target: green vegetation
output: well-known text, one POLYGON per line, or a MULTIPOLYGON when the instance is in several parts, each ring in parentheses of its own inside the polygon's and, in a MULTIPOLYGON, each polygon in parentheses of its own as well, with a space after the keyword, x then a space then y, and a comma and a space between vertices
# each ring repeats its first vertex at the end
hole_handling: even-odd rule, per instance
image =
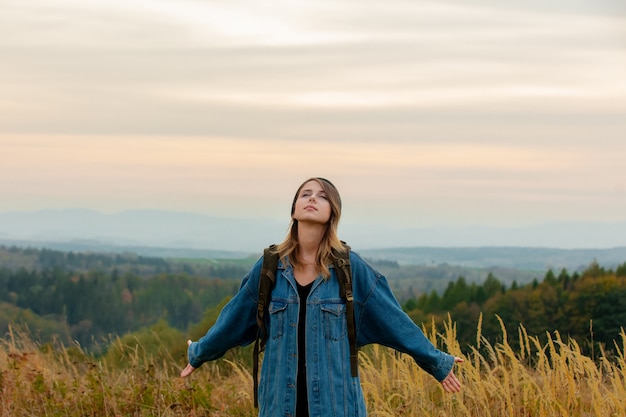
MULTIPOLYGON (((223 359, 205 365, 186 381, 177 377, 186 362, 186 338, 198 339, 209 328, 255 259, 221 260, 145 258, 131 254, 91 254, 0 247, 0 328, 6 336, 0 340, 0 417, 40 415, 71 417, 90 415, 179 416, 253 416, 250 347, 231 350, 223 359)), ((607 270, 595 262, 577 272, 547 270, 541 282, 524 271, 471 269, 445 265, 430 266, 402 265, 388 261, 370 261, 387 276, 407 311, 437 346, 466 359, 457 372, 465 386, 463 394, 444 396, 438 384, 408 358, 380 347, 366 347, 360 354, 360 369, 367 405, 372 415, 409 417, 443 415, 537 417, 578 415, 603 417, 625 415, 626 377, 624 324, 626 320, 626 263, 607 270)))
POLYGON ((82 254, 52 251, 10 248, 0 251, 0 305, 0 331, 5 331, 11 323, 26 324, 43 343, 54 337, 66 344, 76 340, 82 347, 89 349, 96 348, 113 336, 134 332, 163 320, 174 329, 184 330, 201 320, 205 311, 236 292, 241 278, 250 266, 240 261, 197 265, 131 255, 82 254), (12 265, 13 269, 4 266, 12 265))
MULTIPOLYGON (((100 254, 0 247, 0 331, 6 331, 10 324, 26 325, 38 341, 44 343, 54 340, 67 344, 77 342, 82 348, 98 353, 104 353, 111 339, 140 334, 158 323, 163 332, 166 327, 182 335, 192 333, 199 338, 208 326, 203 318, 238 290, 241 279, 257 258, 231 259, 171 259, 144 257, 131 254, 100 254), (206 325, 199 329, 193 327, 202 322, 206 325)), ((456 324, 459 343, 465 348, 474 342, 473 331, 483 313, 482 336, 492 343, 500 342, 500 326, 495 317, 499 314, 511 332, 523 323, 529 332, 546 340, 546 333, 556 330, 572 338, 589 354, 601 349, 613 350, 613 344, 626 320, 626 263, 607 270, 593 261, 586 269, 572 273, 562 269, 557 275, 549 269, 541 282, 527 271, 471 268, 448 265, 400 265, 396 261, 369 261, 386 275, 406 311, 418 323, 442 322, 450 315, 456 324)))
POLYGON ((514 282, 508 290, 494 275, 490 274, 482 284, 469 283, 462 277, 448 284, 442 295, 433 292, 405 302, 404 307, 415 322, 444 321, 449 314, 457 326, 457 336, 462 345, 470 345, 474 340, 473 332, 480 316, 486 317, 482 329, 483 337, 492 342, 498 341, 500 326, 497 315, 506 323, 508 331, 513 332, 523 323, 529 334, 540 335, 545 340, 549 332, 557 331, 576 341, 585 351, 592 354, 597 350, 604 349, 614 352, 615 342, 626 322, 626 262, 614 270, 606 270, 593 261, 582 273, 569 274, 565 269, 556 276, 552 270, 548 271, 540 284, 537 280, 522 286, 514 282))

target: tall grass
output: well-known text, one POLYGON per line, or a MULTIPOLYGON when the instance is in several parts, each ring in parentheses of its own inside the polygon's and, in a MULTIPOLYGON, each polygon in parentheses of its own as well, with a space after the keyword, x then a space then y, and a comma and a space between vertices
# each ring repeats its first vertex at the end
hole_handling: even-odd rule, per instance
MULTIPOLYGON (((603 417, 626 415, 626 335, 622 329, 615 356, 609 357, 601 351, 595 361, 584 355, 575 341, 563 338, 556 332, 549 335, 548 342, 543 344, 520 327, 517 336, 521 348, 514 350, 507 341, 510 337, 502 324, 503 343, 490 344, 481 336, 481 322, 478 323, 476 346, 470 347, 464 363, 454 369, 464 386, 460 394, 445 394, 438 383, 415 365, 411 358, 379 346, 369 346, 360 353, 360 374, 370 417, 393 416, 485 416, 502 417, 588 416, 603 417)), ((252 380, 248 368, 240 362, 222 361, 206 364, 187 379, 181 380, 177 375, 185 363, 185 358, 173 358, 164 353, 155 357, 148 355, 140 344, 123 344, 121 340, 114 341, 118 357, 114 361, 108 356, 98 360, 78 347, 42 346, 34 342, 27 333, 11 330, 0 342, 0 416, 239 416, 256 416, 252 403, 252 380)), ((441 332, 432 324, 424 330, 434 343, 457 356, 462 356, 454 324, 448 321, 441 332)))

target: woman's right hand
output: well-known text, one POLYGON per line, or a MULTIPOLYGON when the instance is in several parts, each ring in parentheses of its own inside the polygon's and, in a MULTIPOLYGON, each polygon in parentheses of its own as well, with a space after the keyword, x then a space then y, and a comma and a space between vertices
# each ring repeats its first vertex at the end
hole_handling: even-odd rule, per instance
MULTIPOLYGON (((181 372, 180 376, 183 378, 187 377, 188 376, 195 371, 196 367, 195 369, 191 364, 187 364, 187 365, 181 372)), ((188 339, 187 343, 188 347, 192 342, 193 341, 189 340, 188 339)))

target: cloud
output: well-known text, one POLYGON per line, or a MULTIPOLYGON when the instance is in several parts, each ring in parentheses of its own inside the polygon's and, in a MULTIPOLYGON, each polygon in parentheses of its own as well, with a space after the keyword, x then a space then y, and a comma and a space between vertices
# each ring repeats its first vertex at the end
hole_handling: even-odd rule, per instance
MULTIPOLYGON (((272 135, 271 124, 280 138, 292 133, 291 121, 315 118, 315 126, 328 132, 339 126, 370 120, 374 111, 382 118, 420 129, 418 113, 426 111, 438 118, 455 119, 460 109, 490 111, 491 106, 512 109, 519 116, 566 101, 594 114, 621 107, 626 99, 626 57, 623 53, 626 25, 623 17, 506 9, 502 4, 473 6, 450 3, 397 2, 395 7, 377 2, 269 2, 261 4, 248 2, 150 1, 140 0, 103 2, 66 0, 53 3, 29 0, 4 3, 0 14, 3 92, 0 108, 0 131, 19 132, 147 134, 151 133, 211 135, 217 134, 246 135, 237 120, 249 120, 249 125, 261 126, 261 135, 272 135), (331 117, 328 112, 341 111, 331 117)), ((389 123, 380 123, 375 129, 387 131, 389 123)), ((341 137, 349 132, 340 128, 341 137)))
POLYGON ((289 199, 295 182, 313 175, 326 175, 345 185, 347 201, 369 201, 356 217, 391 211, 398 219, 459 217, 459 213, 488 222, 504 213, 517 213, 517 219, 539 216, 542 209, 552 217, 618 217, 626 211, 623 191, 626 180, 618 157, 626 152, 623 134, 626 128, 626 16, 617 2, 506 2, 489 0, 432 2, 421 1, 223 2, 156 0, 100 1, 92 0, 6 0, 0 6, 0 174, 4 207, 93 205, 113 210, 121 206, 214 209, 229 213, 270 213, 283 207, 282 197, 289 199))

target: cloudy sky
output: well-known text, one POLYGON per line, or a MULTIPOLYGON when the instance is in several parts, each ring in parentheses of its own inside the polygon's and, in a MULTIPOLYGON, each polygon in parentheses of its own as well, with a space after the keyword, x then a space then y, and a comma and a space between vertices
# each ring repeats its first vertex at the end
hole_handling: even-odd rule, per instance
POLYGON ((82 207, 110 213, 131 209, 173 210, 232 217, 286 219, 294 189, 310 175, 332 179, 344 197, 344 221, 410 227, 473 225, 512 227, 559 221, 626 222, 626 3, 622 0, 515 1, 509 0, 272 1, 130 0, 0 0, 0 212, 82 207))

